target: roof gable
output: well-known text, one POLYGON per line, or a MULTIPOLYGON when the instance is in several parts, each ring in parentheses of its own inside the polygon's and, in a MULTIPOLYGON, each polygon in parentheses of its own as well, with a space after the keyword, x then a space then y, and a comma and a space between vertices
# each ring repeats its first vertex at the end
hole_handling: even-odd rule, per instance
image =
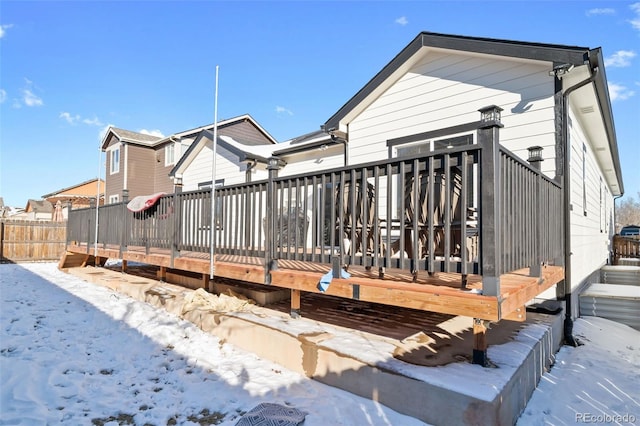
POLYGON ((331 117, 324 123, 323 128, 327 130, 345 130, 344 123, 349 121, 356 111, 360 111, 374 100, 403 75, 414 65, 425 57, 430 51, 443 50, 489 55, 495 55, 517 59, 565 63, 581 65, 589 58, 589 48, 558 45, 462 36, 422 32, 397 55, 343 106, 331 117))
POLYGON ((148 146, 152 146, 163 139, 162 137, 140 133, 118 128, 111 126, 106 132, 101 144, 101 149, 105 150, 109 144, 112 136, 115 136, 120 142, 139 144, 148 146))

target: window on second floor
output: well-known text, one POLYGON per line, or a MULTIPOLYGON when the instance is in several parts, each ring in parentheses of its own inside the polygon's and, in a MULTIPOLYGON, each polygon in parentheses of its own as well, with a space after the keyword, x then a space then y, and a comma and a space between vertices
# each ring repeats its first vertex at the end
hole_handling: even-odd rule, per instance
POLYGON ((119 195, 117 194, 113 195, 110 195, 109 198, 109 204, 119 203, 119 195))
POLYGON ((120 149, 118 148, 113 150, 112 149, 110 156, 110 174, 114 174, 119 172, 120 160, 120 149))
POLYGON ((165 166, 169 166, 175 164, 176 162, 176 153, 175 144, 171 143, 166 146, 165 147, 165 166))

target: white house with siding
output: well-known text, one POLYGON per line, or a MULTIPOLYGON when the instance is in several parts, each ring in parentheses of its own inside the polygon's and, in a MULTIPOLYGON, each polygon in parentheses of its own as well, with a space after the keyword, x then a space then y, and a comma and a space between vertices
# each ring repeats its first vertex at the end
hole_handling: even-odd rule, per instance
MULTIPOLYGON (((467 131, 443 139, 437 131, 478 121, 482 107, 495 105, 501 108, 500 144, 524 160, 528 159, 530 147, 542 147, 542 172, 564 185, 566 214, 548 219, 566 226, 565 246, 566 284, 544 294, 548 298, 565 297, 573 316, 577 304, 571 302, 580 290, 609 259, 611 238, 613 234, 614 197, 624 193, 616 138, 601 49, 448 35, 422 32, 315 132, 275 145, 247 146, 230 137, 218 136, 217 176, 225 185, 266 178, 268 158, 277 157, 280 161, 279 176, 293 176, 313 170, 326 170, 398 157, 408 152, 477 142, 467 131)), ((209 129, 200 133, 190 150, 172 172, 174 178, 181 176, 184 190, 197 189, 204 182, 211 182, 211 149, 212 133, 209 129)), ((386 207, 382 202, 378 207, 382 212, 386 207)), ((394 204, 398 200, 382 200, 394 204)))
POLYGON ((565 240, 566 286, 557 289, 558 296, 568 295, 569 308, 575 316, 577 291, 609 260, 611 238, 613 234, 614 198, 624 192, 612 113, 601 49, 448 35, 422 32, 323 125, 326 132, 341 134, 347 142, 349 164, 365 163, 399 155, 400 150, 412 145, 431 146, 436 138, 428 138, 429 132, 479 120, 479 109, 489 105, 497 105, 503 109, 501 115, 500 144, 526 160, 529 146, 543 147, 542 171, 565 185, 565 217, 549 217, 549 221, 562 221, 567 229, 565 240))

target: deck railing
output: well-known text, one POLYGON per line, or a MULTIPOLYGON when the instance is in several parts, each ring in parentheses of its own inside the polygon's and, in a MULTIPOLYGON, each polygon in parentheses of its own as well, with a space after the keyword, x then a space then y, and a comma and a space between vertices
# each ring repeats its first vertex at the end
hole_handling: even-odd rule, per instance
POLYGON ((529 267, 532 275, 539 275, 542 263, 560 264, 562 257, 562 188, 539 170, 498 145, 499 121, 467 124, 477 130, 470 137, 475 143, 376 162, 293 176, 277 177, 281 164, 278 158, 270 158, 268 180, 216 188, 213 208, 210 190, 179 192, 161 197, 153 207, 138 213, 126 210, 127 201, 100 207, 97 216, 95 207, 69 211, 67 242, 87 243, 87 247, 119 247, 122 253, 131 247, 143 247, 148 254, 154 249, 168 249, 172 260, 187 252, 235 255, 237 259, 264 259, 266 284, 270 282, 270 272, 284 259, 331 265, 337 275, 337 266, 359 265, 378 269, 382 276, 386 267, 409 270, 416 277, 419 272, 453 272, 483 275, 483 294, 499 295, 500 274, 529 267), (98 234, 95 238, 96 217, 98 234))

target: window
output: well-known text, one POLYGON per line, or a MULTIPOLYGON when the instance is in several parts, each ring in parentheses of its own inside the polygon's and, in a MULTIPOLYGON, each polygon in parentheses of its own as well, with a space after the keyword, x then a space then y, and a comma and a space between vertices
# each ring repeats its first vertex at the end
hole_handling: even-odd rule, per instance
POLYGON ((109 204, 119 203, 119 195, 117 194, 113 195, 110 195, 109 198, 109 204))
POLYGON ((175 164, 175 144, 171 143, 165 147, 165 166, 167 166, 175 164))
POLYGON ((120 158, 120 148, 115 148, 117 149, 112 150, 110 156, 110 174, 114 174, 119 172, 120 158))

